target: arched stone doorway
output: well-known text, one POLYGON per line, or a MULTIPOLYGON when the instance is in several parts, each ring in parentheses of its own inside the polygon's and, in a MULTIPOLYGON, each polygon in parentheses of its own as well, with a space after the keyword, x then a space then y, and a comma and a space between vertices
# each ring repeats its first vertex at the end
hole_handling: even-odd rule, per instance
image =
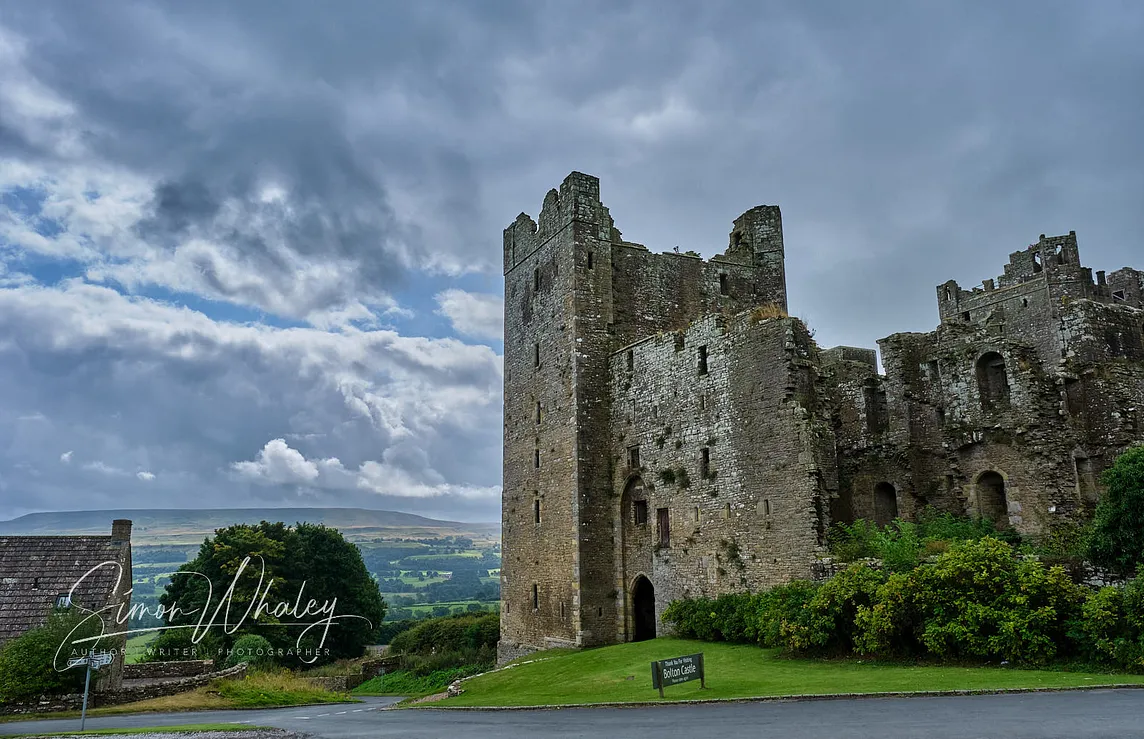
POLYGON ((987 471, 979 476, 976 484, 977 512, 983 518, 997 524, 1008 525, 1008 505, 1005 481, 1002 475, 995 471, 987 471))
POLYGON ((874 515, 875 523, 880 526, 886 526, 892 523, 898 516, 898 510, 897 491, 891 483, 881 482, 874 487, 874 515))
POLYGON ((645 575, 639 575, 632 586, 631 596, 633 620, 632 641, 641 641, 656 638, 655 598, 653 585, 645 575))

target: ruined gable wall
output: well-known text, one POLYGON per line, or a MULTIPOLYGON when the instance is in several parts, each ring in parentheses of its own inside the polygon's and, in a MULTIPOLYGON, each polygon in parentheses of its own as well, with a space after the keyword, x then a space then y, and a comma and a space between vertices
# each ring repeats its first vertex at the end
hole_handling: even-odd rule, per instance
MULTIPOLYGON (((745 314, 729 318, 719 315, 704 317, 679 335, 659 335, 615 353, 612 358, 614 497, 617 572, 613 584, 620 599, 638 574, 648 575, 656 589, 657 618, 669 601, 686 596, 711 595, 746 588, 755 589, 809 575, 829 519, 826 507, 835 480, 832 437, 815 393, 815 348, 803 325, 795 319, 776 318, 758 321, 745 314), (631 506, 624 503, 623 494, 635 475, 642 477, 649 509, 647 524, 635 526, 631 506), (670 509, 670 547, 657 550, 656 511, 670 509), (639 470, 628 467, 630 447, 639 446, 639 470), (707 347, 707 374, 699 373, 699 349, 707 347), (703 475, 702 450, 708 449, 708 475, 703 475)), ((629 633, 632 615, 620 613, 616 625, 619 638, 629 633)))

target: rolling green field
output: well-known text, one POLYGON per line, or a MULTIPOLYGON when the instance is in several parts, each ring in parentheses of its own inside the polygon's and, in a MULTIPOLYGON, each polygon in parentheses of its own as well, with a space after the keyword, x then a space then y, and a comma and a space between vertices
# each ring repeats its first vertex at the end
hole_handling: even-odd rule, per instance
POLYGON ((1122 684, 1144 684, 1144 675, 1101 674, 1001 668, 889 665, 851 661, 799 660, 780 658, 775 651, 751 646, 663 638, 575 652, 544 653, 520 660, 523 664, 468 680, 463 685, 465 692, 459 696, 429 704, 433 707, 565 705, 590 703, 660 701, 657 691, 651 687, 650 662, 700 652, 704 653, 708 689, 701 689, 698 680, 665 689, 665 701, 745 698, 771 696, 1030 688, 1054 688, 1122 684))

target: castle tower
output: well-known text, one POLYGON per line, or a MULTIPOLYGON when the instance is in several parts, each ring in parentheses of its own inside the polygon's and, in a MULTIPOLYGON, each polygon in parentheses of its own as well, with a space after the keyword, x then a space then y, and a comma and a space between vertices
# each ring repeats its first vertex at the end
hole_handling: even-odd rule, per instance
POLYGON ((548 191, 536 222, 522 212, 504 232, 505 311, 505 383, 500 660, 536 649, 612 643, 617 640, 617 616, 624 603, 615 586, 616 499, 613 478, 610 356, 619 348, 662 331, 681 329, 704 313, 748 308, 766 302, 786 307, 781 221, 777 207, 760 206, 737 219, 728 251, 708 262, 689 254, 653 254, 641 245, 623 241, 600 197, 598 178, 573 171, 557 189, 548 191))

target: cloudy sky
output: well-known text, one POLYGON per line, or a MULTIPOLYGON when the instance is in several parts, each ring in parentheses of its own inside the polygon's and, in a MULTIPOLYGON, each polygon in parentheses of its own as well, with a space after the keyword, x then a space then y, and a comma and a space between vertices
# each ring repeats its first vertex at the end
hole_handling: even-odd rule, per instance
POLYGON ((1134 1, 785 3, 465 2, 58 2, 16 0, 0 4, 0 518, 43 509, 357 504, 467 520, 498 520, 502 381, 500 230, 522 210, 535 215, 545 192, 573 169, 595 174, 623 236, 658 250, 723 251, 733 217, 759 203, 783 209, 792 311, 806 319, 823 345, 871 345, 883 335, 935 326, 934 286, 953 276, 967 286, 1000 273, 1008 254, 1047 234, 1077 231, 1084 261, 1098 270, 1144 265, 1144 5, 1134 1))

